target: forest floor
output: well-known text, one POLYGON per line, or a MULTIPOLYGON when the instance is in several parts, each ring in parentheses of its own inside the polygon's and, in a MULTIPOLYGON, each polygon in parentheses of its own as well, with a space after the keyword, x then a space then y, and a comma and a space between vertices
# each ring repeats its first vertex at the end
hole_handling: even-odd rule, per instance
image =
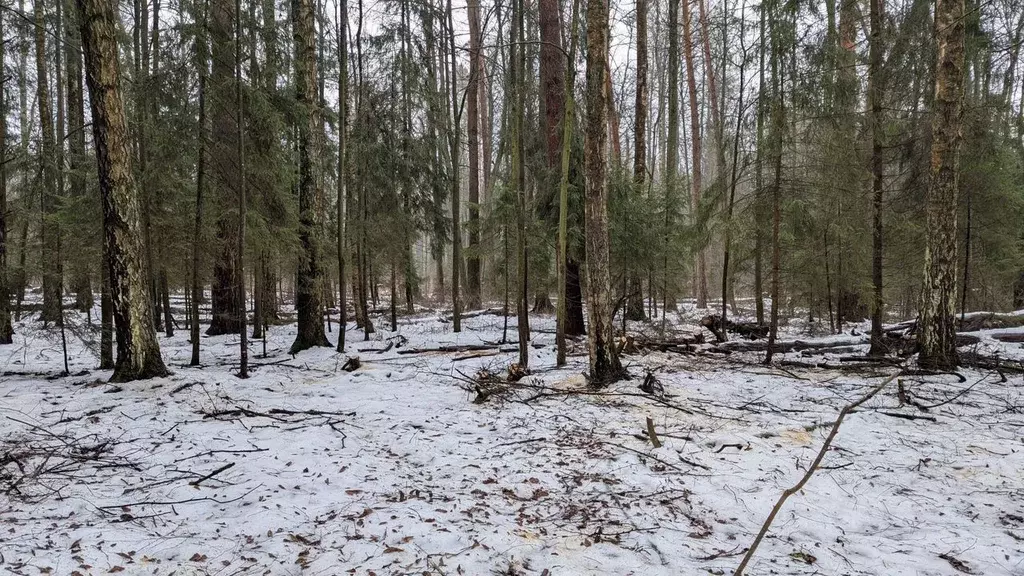
MULTIPOLYGON (((0 572, 16 574, 230 574, 645 575, 731 574, 779 495, 806 471, 840 409, 897 369, 841 370, 761 366, 758 354, 709 355, 654 352, 624 358, 633 377, 590 395, 580 374, 586 370, 585 342, 575 343, 566 368, 554 370, 553 318, 533 317, 532 374, 517 387, 477 405, 470 382, 483 367, 502 374, 516 357, 515 346, 490 351, 401 353, 411 349, 496 342, 502 338, 502 316, 482 315, 467 319, 460 335, 436 313, 423 312, 400 320, 401 340, 383 329, 366 342, 350 327, 349 355, 325 348, 289 356, 295 325, 272 327, 264 358, 261 342, 252 343, 252 378, 237 379, 237 336, 203 337, 203 367, 190 368, 187 332, 160 339, 171 377, 115 386, 96 368, 95 334, 73 315, 68 336, 71 376, 63 376, 60 333, 29 320, 16 325, 15 344, 0 348, 0 572), (660 400, 637 389, 648 370, 658 377, 666 395, 660 400), (655 449, 644 433, 649 416, 664 446, 655 449), (352 373, 341 370, 348 356, 359 356, 362 365, 352 373)), ((950 575, 1024 575, 1024 382, 1021 377, 967 369, 960 374, 902 378, 904 388, 927 412, 899 400, 896 382, 845 420, 821 470, 783 507, 747 574, 950 575)), ((1024 359, 1021 344, 1002 344, 983 336, 981 347, 1024 359)), ((695 331, 693 310, 669 328, 695 331)), ((806 327, 794 324, 787 336, 801 335, 806 327)))

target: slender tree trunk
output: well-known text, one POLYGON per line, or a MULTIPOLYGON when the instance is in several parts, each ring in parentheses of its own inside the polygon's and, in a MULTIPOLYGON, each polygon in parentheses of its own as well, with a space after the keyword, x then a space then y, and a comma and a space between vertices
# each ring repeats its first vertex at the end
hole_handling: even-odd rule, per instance
MULTIPOLYGON (((240 304, 238 332, 240 339, 239 355, 240 365, 238 377, 248 379, 248 345, 246 283, 244 262, 245 262, 247 205, 246 173, 244 145, 244 113, 242 83, 242 51, 241 0, 235 0, 235 36, 234 40, 235 72, 236 143, 237 148, 236 159, 239 173, 238 192, 238 223, 236 255, 237 261, 235 274, 236 278, 238 299, 240 304)), ((317 322, 322 335, 323 328, 322 317, 317 322)), ((300 334, 303 326, 300 319, 299 326, 300 334)))
MULTIPOLYGON (((0 116, 4 121, 0 122, 0 344, 11 344, 13 340, 13 330, 11 322, 10 311, 7 253, 7 119, 8 114, 7 101, 7 74, 0 74, 0 116)), ((0 42, 0 63, 6 62, 6 42, 0 42)), ((5 38, 4 16, 0 15, 0 39, 5 38)))
MULTIPOLYGON (((741 0, 740 23, 740 43, 741 55, 738 99, 734 141, 733 142, 731 175, 728 183, 729 192, 726 211, 721 296, 722 296, 720 333, 723 339, 727 339, 727 302, 731 286, 730 265, 732 234, 732 221, 738 177, 739 152, 744 106, 746 59, 745 28, 745 16, 746 0, 741 0)), ((725 165, 722 161, 720 170, 724 173, 725 165)), ((705 34, 707 34, 706 23, 705 34)))
POLYGON ((518 333, 519 341, 519 367, 524 371, 528 370, 530 329, 529 324, 529 287, 527 225, 527 196, 525 176, 525 140, 524 133, 526 66, 525 25, 524 0, 515 0, 513 35, 515 42, 511 48, 511 69, 513 73, 511 85, 515 99, 513 116, 512 173, 518 202, 517 219, 517 281, 519 288, 517 299, 518 333))
POLYGON ((672 275, 670 269, 671 238, 675 224, 676 198, 678 182, 679 150, 679 8, 680 0, 668 0, 668 84, 667 89, 667 133, 665 151, 665 175, 664 179, 665 193, 664 206, 665 216, 664 221, 663 274, 662 297, 664 301, 662 326, 665 327, 666 312, 675 309, 675 293, 670 279, 672 275))
POLYGON ((301 253, 299 265, 296 304, 298 319, 297 336, 290 349, 291 354, 316 346, 330 346, 325 334, 323 320, 324 311, 322 287, 324 273, 322 260, 324 191, 321 185, 322 140, 320 103, 317 90, 317 66, 316 35, 312 0, 292 0, 292 20, 295 51, 296 100, 301 111, 299 129, 299 217, 301 253))
MULTIPOLYGON (((467 259, 467 305, 471 308, 479 307, 481 302, 481 271, 479 207, 480 203, 480 154, 479 150, 480 96, 482 89, 482 71, 478 65, 481 55, 480 6, 478 0, 467 0, 470 41, 470 69, 466 99, 468 160, 469 166, 469 255, 467 259)), ((544 8, 542 3, 540 10, 543 30, 544 8)), ((405 91, 410 90, 407 83, 405 91)), ((541 51, 545 49, 542 44, 541 51)))
POLYGON ((571 142, 575 103, 574 95, 575 61, 577 45, 577 22, 580 0, 574 0, 570 24, 570 48, 567 60, 568 78, 563 88, 564 110, 562 129, 560 162, 559 217, 557 262, 559 287, 556 332, 556 366, 563 366, 566 362, 566 335, 568 304, 567 300, 568 276, 567 243, 568 217, 568 194, 571 142))
MULTIPOLYGON (((636 198, 641 198, 647 183, 647 152, 646 147, 648 106, 648 55, 647 20, 648 0, 636 0, 636 90, 635 97, 633 193, 636 198)), ((645 320, 642 285, 639 270, 633 265, 629 265, 627 270, 628 278, 626 285, 624 320, 641 321, 645 320)))
MULTIPOLYGON (((703 227, 700 214, 700 206, 702 191, 702 141, 700 116, 698 108, 697 91, 693 59, 692 25, 689 8, 689 0, 682 0, 683 35, 684 39, 685 61, 690 110, 692 171, 691 178, 691 208, 695 225, 703 227)), ((708 295, 707 284, 706 259, 702 240, 698 240, 693 288, 697 309, 706 308, 708 295)))
POLYGON ((873 304, 871 320, 871 334, 870 355, 884 355, 886 351, 882 324, 884 311, 883 284, 883 211, 884 189, 883 143, 884 123, 882 100, 883 95, 882 62, 882 27, 881 0, 870 0, 870 33, 868 83, 868 95, 872 144, 871 166, 872 186, 872 266, 873 304))
POLYGON ((938 52, 932 122, 931 176, 927 194, 926 215, 927 240, 925 254, 925 273, 918 336, 921 347, 918 363, 925 369, 952 370, 958 365, 954 317, 956 288, 957 216, 963 98, 965 79, 965 47, 965 0, 937 0, 935 11, 935 36, 938 52))
POLYGON ((613 323, 610 291, 607 199, 607 164, 608 144, 606 75, 608 68, 608 9, 604 0, 587 0, 587 90, 585 154, 586 189, 585 200, 585 214, 588 306, 590 325, 589 337, 590 384, 602 385, 619 378, 621 370, 613 340, 613 323))
POLYGON ((199 32, 196 37, 199 78, 198 91, 198 121, 197 130, 198 154, 196 172, 196 203, 192 243, 190 331, 191 351, 190 366, 200 366, 200 305, 202 298, 202 285, 200 275, 200 256, 203 239, 203 209, 207 154, 206 86, 208 51, 206 35, 209 0, 205 0, 202 7, 201 20, 197 16, 199 32))
POLYGON ((462 242, 459 157, 461 129, 460 121, 461 117, 460 100, 458 96, 457 79, 457 57, 451 0, 447 0, 447 14, 448 42, 450 61, 450 74, 449 81, 451 113, 449 135, 451 170, 450 178, 451 192, 452 238, 452 278, 453 332, 461 332, 461 317, 460 278, 462 262, 462 242))
MULTIPOLYGON (((784 67, 779 65, 782 55, 778 36, 777 23, 771 19, 771 73, 772 91, 774 98, 772 113, 772 148, 774 171, 772 186, 772 216, 771 309, 769 333, 765 363, 769 365, 772 361, 778 330, 780 299, 780 268, 781 252, 779 239, 781 219, 781 203, 783 131, 786 125, 784 104, 785 100, 784 90, 785 84, 784 67)), ((762 16, 770 18, 777 16, 776 14, 762 16)))
POLYGON ((161 358, 148 303, 147 279, 139 220, 140 206, 131 167, 131 145, 127 130, 124 104, 121 93, 117 37, 119 26, 114 0, 77 0, 91 105, 93 132, 104 211, 104 231, 113 315, 118 346, 117 360, 111 381, 120 382, 166 375, 167 371, 161 358))
POLYGON ((61 266, 59 252, 59 225, 56 221, 57 201, 57 151, 55 141, 53 118, 49 91, 44 2, 38 0, 34 5, 37 88, 37 97, 41 136, 42 192, 41 192, 43 283, 43 305, 41 318, 44 323, 61 321, 62 309, 60 284, 61 276, 61 266))
POLYGON ((346 208, 348 176, 347 169, 348 87, 347 0, 337 0, 337 16, 338 26, 336 31, 339 68, 338 78, 339 92, 338 126, 339 144, 337 174, 337 201, 336 205, 338 226, 337 249, 339 276, 338 282, 339 290, 339 329, 337 351, 342 353, 345 348, 347 317, 346 286, 347 280, 346 272, 347 258, 347 212, 346 208))

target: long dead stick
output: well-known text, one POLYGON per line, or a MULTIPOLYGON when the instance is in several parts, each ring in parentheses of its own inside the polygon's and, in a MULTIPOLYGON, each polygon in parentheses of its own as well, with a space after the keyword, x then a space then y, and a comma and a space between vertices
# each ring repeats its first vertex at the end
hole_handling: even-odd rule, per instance
POLYGON ((815 459, 799 482, 792 487, 784 491, 777 501, 753 542, 746 552, 741 562, 735 571, 733 576, 742 576, 744 570, 756 551, 759 545, 767 533, 772 523, 788 498, 802 489, 820 465, 838 432, 840 426, 847 415, 879 393, 884 388, 903 373, 900 371, 887 378, 860 398, 842 409, 815 459))

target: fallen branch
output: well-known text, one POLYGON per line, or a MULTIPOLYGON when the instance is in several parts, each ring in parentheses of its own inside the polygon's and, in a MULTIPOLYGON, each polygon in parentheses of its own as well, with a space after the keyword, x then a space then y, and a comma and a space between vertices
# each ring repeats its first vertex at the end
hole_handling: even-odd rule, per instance
POLYGON ((744 570, 754 555, 759 545, 767 533, 772 523, 789 497, 801 490, 821 464, 833 441, 845 417, 879 393, 902 373, 898 371, 873 388, 866 394, 842 409, 817 455, 801 479, 793 486, 784 491, 772 509, 752 544, 748 549, 741 562, 735 571, 733 576, 741 576, 744 570))
POLYGON ((198 487, 201 483, 212 478, 221 473, 235 466, 235 462, 230 462, 203 476, 189 483, 192 486, 198 487))

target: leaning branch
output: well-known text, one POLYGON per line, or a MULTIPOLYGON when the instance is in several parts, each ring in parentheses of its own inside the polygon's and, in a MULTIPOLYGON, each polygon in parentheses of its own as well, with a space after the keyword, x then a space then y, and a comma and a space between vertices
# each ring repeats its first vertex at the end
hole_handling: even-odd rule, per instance
POLYGON ((847 415, 879 393, 884 388, 902 374, 902 371, 894 374, 873 388, 865 395, 842 409, 816 457, 803 476, 794 486, 784 491, 772 509, 752 544, 748 549, 741 562, 735 571, 733 576, 741 576, 748 563, 752 558, 775 518, 789 497, 801 490, 821 464, 839 430, 840 426, 847 415))

